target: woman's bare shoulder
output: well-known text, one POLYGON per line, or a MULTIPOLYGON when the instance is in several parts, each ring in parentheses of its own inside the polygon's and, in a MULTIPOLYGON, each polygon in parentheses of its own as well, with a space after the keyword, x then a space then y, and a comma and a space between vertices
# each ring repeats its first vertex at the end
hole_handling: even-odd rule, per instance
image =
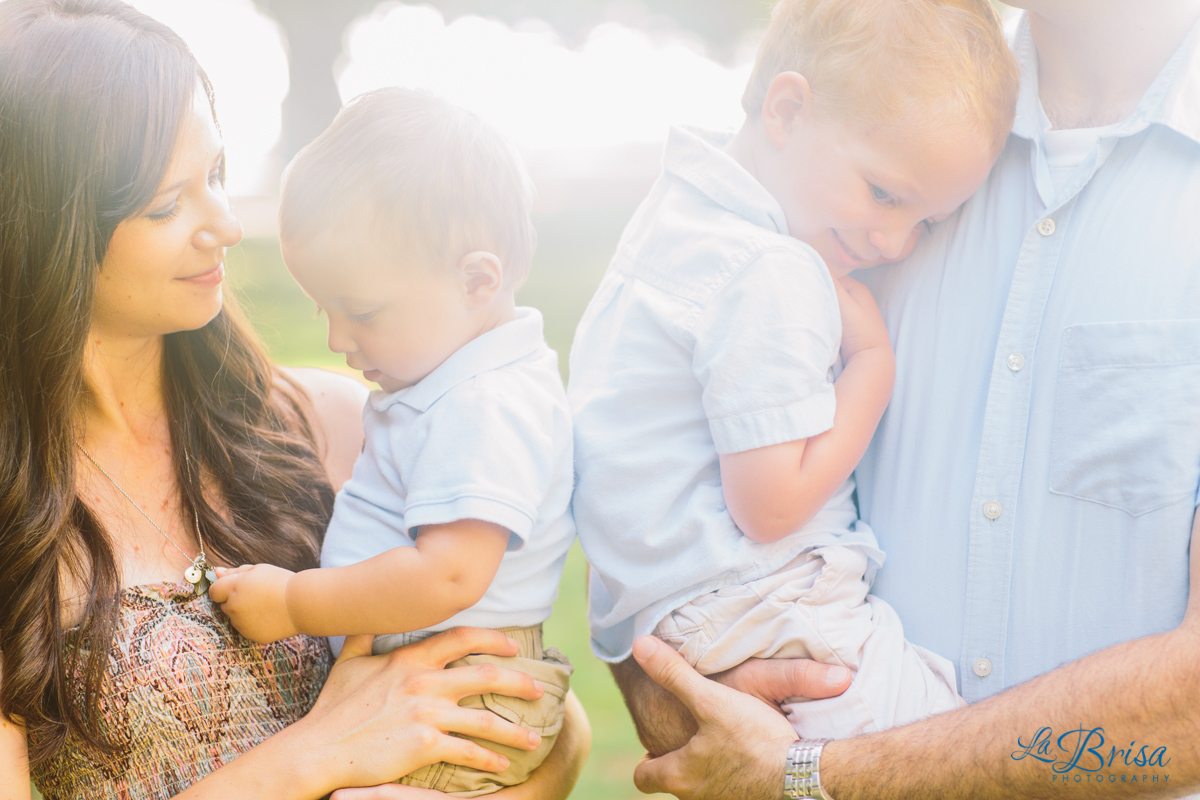
POLYGON ((350 477, 354 462, 361 451, 363 442, 362 409, 369 393, 367 387, 347 376, 316 368, 280 368, 282 375, 304 390, 308 400, 301 399, 300 404, 313 429, 318 449, 331 482, 336 491, 350 477))

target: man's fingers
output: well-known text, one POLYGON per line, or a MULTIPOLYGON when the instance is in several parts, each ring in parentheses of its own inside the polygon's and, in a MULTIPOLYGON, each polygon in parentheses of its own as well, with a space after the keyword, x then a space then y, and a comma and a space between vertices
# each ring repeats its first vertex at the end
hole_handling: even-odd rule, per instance
POLYGON ((656 793, 673 794, 680 787, 679 768, 677 763, 679 751, 674 751, 657 758, 651 758, 648 754, 636 765, 633 778, 635 786, 639 791, 645 794, 652 794, 656 793))
POLYGON ((458 627, 432 636, 413 645, 401 649, 409 656, 419 655, 423 662, 433 667, 443 667, 450 662, 474 654, 483 654, 501 656, 515 656, 518 651, 517 643, 499 631, 467 627, 458 627))
POLYGON ((643 636, 634 641, 633 654, 636 660, 646 674, 663 688, 675 695, 688 709, 698 722, 706 716, 698 706, 698 701, 704 693, 716 685, 699 675, 676 651, 654 636, 643 636))
POLYGON ((370 634, 355 635, 346 636, 337 660, 339 663, 350 658, 372 655, 372 649, 374 636, 370 634))
POLYGON ((765 702, 777 705, 792 697, 802 697, 817 699, 837 696, 847 689, 853 677, 851 671, 839 665, 827 665, 807 659, 750 659, 736 667, 712 678, 729 687, 758 698, 765 702))

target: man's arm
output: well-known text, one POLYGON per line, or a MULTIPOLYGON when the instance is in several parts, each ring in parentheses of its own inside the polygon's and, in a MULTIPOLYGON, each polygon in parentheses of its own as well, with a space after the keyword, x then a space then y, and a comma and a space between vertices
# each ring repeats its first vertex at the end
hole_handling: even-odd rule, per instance
MULTIPOLYGON (((1175 796, 1200 786, 1200 619, 1200 592, 1192 591, 1183 623, 1176 630, 1107 648, 970 707, 885 732, 829 743, 821 757, 822 784, 836 800, 891 800, 938 797, 1005 798, 1066 798, 1175 796), (1058 775, 1048 763, 1031 756, 1013 758, 1047 726, 1054 738, 1040 756, 1067 763, 1081 736, 1067 736, 1064 753, 1056 746, 1059 735, 1102 728, 1103 746, 1093 736, 1077 764, 1094 768, 1102 755, 1105 767, 1092 772, 1077 768, 1058 775), (1140 746, 1146 745, 1144 759, 1163 747, 1159 764, 1136 765, 1140 746)), ((698 732, 685 747, 639 765, 634 781, 644 791, 666 791, 691 800, 778 800, 781 796, 782 764, 788 744, 775 730, 764 725, 761 732, 745 725, 752 701, 732 702, 725 689, 700 678, 670 649, 662 645, 634 649, 646 672, 681 698, 699 720, 698 732), (737 735, 753 739, 741 769, 717 786, 710 781, 716 744, 737 735)), ((1192 534, 1191 586, 1200 580, 1200 519, 1197 515, 1192 534)))

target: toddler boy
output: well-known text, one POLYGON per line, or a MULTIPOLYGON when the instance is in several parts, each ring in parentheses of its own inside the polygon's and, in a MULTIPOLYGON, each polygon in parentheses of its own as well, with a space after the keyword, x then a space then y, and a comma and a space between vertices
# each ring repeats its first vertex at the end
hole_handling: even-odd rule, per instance
POLYGON ((526 672, 546 686, 539 702, 486 694, 460 703, 489 710, 542 735, 533 753, 485 743, 510 759, 509 769, 495 775, 441 762, 414 772, 401 782, 463 796, 478 796, 523 781, 548 753, 561 726, 571 666, 558 651, 543 647, 540 624, 549 616, 574 528, 569 508, 572 485, 572 431, 556 356, 543 341, 541 316, 535 309, 515 307, 514 293, 529 269, 533 247, 530 182, 512 146, 476 116, 430 95, 390 88, 365 95, 351 103, 322 135, 298 154, 287 171, 281 202, 281 240, 286 266, 328 317, 330 347, 379 386, 364 409, 365 447, 338 496, 322 549, 322 568, 295 574, 263 564, 231 575, 225 610, 241 633, 261 643, 300 633, 319 635, 376 634, 376 654, 460 624, 501 629, 521 646, 517 658, 468 657, 464 662, 493 661, 526 672))
POLYGON ((743 100, 748 120, 734 136, 674 129, 665 148, 664 173, 630 222, 604 279, 580 323, 572 350, 569 393, 575 418, 577 486, 573 505, 580 538, 592 566, 590 605, 593 650, 609 663, 627 659, 635 637, 653 632, 674 646, 703 674, 720 673, 752 657, 806 657, 851 668, 854 682, 841 697, 786 703, 789 719, 804 737, 840 737, 888 727, 959 707, 952 664, 906 640, 894 610, 867 592, 883 556, 870 529, 857 519, 852 474, 888 402, 895 365, 886 329, 869 293, 846 274, 908 255, 923 230, 953 213, 983 181, 1010 129, 1018 79, 994 10, 987 0, 782 0, 776 8, 743 100))

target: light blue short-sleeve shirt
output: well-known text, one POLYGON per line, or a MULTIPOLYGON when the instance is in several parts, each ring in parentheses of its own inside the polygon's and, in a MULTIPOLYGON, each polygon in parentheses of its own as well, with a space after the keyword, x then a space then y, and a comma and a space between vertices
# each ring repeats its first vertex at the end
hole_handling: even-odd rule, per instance
POLYGON ((537 625, 549 617, 568 549, 575 538, 569 507, 572 488, 572 436, 570 416, 555 354, 543 341, 541 313, 522 307, 516 319, 473 339, 417 384, 393 393, 373 392, 363 412, 365 444, 351 477, 338 494, 322 551, 323 568, 358 563, 395 547, 413 546, 420 527, 472 518, 494 523, 510 530, 510 545, 486 594, 476 605, 427 630, 440 631, 460 624, 490 628, 537 625))
POLYGON ((849 481, 805 527, 777 543, 756 544, 739 532, 724 504, 717 456, 815 436, 832 426, 835 405, 831 371, 838 359, 841 338, 840 315, 831 276, 815 251, 787 234, 784 215, 775 198, 721 148, 729 137, 679 129, 672 131, 664 157, 664 172, 626 229, 613 260, 580 323, 571 353, 569 395, 574 413, 577 483, 573 504, 580 540, 592 566, 589 610, 594 652, 609 662, 628 657, 635 637, 650 632, 666 614, 701 594, 759 578, 782 566, 805 548, 837 543, 864 545, 877 565, 881 558, 869 528, 858 521, 849 481))
POLYGON ((1181 622, 1189 592, 1189 542, 1200 483, 1200 55, 1193 30, 1127 120, 1103 133, 1090 157, 1061 182, 1051 181, 1039 121, 1036 51, 1023 20, 1013 42, 1024 77, 1013 133, 986 183, 953 219, 937 224, 906 262, 861 273, 879 301, 896 349, 898 372, 892 401, 856 474, 862 513, 890 556, 873 589, 900 613, 909 639, 956 662, 963 696, 973 702, 1114 643, 1170 630, 1181 622))

